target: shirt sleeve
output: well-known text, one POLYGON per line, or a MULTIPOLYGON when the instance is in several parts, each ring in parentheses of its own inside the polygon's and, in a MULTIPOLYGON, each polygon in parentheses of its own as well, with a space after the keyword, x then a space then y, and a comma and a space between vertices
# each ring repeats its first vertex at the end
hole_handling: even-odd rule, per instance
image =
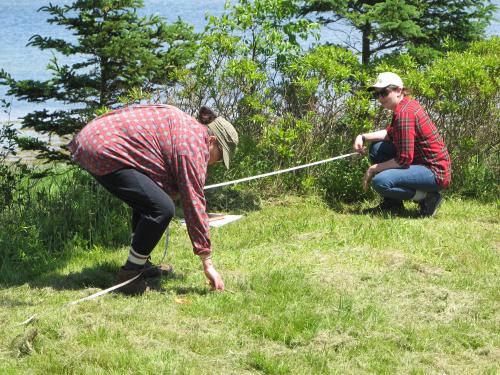
POLYGON ((185 155, 178 156, 178 184, 182 202, 187 228, 193 247, 194 254, 211 254, 211 249, 210 232, 208 222, 208 216, 206 212, 206 203, 204 193, 204 186, 206 175, 206 171, 199 168, 185 155))
POLYGON ((397 151, 395 161, 403 168, 407 168, 412 164, 414 156, 415 132, 416 118, 413 112, 402 111, 395 117, 392 132, 392 138, 397 151))

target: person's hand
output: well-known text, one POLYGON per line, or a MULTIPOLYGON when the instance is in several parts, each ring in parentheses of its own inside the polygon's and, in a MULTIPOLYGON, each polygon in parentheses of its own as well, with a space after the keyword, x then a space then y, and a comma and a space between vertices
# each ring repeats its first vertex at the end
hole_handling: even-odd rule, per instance
POLYGON ((366 171, 363 180, 363 189, 365 192, 368 191, 369 186, 371 181, 373 177, 376 173, 375 169, 375 165, 371 165, 366 171))
POLYGON ((202 261, 205 275, 214 290, 223 291, 225 286, 223 281, 220 275, 216 270, 212 262, 211 257, 205 257, 205 259, 204 260, 202 256, 202 261))
POLYGON ((364 147, 364 144, 363 135, 359 134, 356 138, 353 145, 353 149, 358 153, 361 154, 365 154, 366 152, 366 147, 364 147))

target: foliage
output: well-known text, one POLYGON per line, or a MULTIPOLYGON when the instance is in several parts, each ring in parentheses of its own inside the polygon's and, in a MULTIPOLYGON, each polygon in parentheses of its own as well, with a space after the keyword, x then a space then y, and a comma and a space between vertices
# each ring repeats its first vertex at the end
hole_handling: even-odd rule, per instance
MULTIPOLYGON (((209 182, 257 174, 323 159, 348 152, 355 136, 360 133, 385 127, 390 120, 390 114, 370 99, 364 88, 379 71, 393 71, 401 75, 411 87, 415 83, 415 95, 425 105, 449 144, 454 164, 454 188, 458 191, 464 183, 462 170, 472 154, 477 155, 482 151, 488 153, 497 142, 498 129, 490 126, 491 134, 484 143, 480 139, 487 134, 479 124, 464 126, 472 120, 472 114, 488 105, 491 110, 480 114, 480 124, 495 123, 497 96, 491 82, 497 71, 495 63, 496 48, 481 47, 481 43, 472 44, 469 51, 451 52, 426 68, 420 67, 417 59, 412 54, 386 55, 369 69, 363 68, 354 54, 344 48, 332 46, 311 46, 307 49, 294 42, 315 35, 315 25, 303 23, 297 26, 292 15, 296 10, 296 2, 262 1, 252 2, 242 1, 235 5, 228 5, 228 12, 219 18, 210 17, 208 27, 201 40, 195 64, 190 69, 178 70, 179 84, 168 91, 168 98, 193 114, 200 105, 208 104, 233 121, 241 135, 241 144, 231 171, 227 172, 220 167, 211 173, 209 182), (476 146, 485 145, 467 153, 460 142, 470 142, 473 138, 476 146), (462 102, 454 88, 459 80, 467 100, 462 102), (441 87, 439 92, 428 91, 424 87, 441 87), (475 100, 476 85, 483 94, 475 100), (473 83, 476 75, 489 77, 473 83), (288 30, 295 30, 297 37, 289 37, 288 30), (282 41, 273 44, 274 36, 282 41)), ((352 162, 343 162, 283 175, 247 185, 250 190, 257 190, 261 193, 293 190, 299 192, 323 191, 329 201, 358 199, 362 195, 360 182, 365 163, 353 158, 352 162)), ((486 159, 479 157, 479 163, 486 159)))
POLYGON ((431 58, 438 56, 444 47, 463 48, 470 42, 477 40, 484 36, 485 29, 493 17, 496 7, 492 5, 490 0, 433 0, 429 1, 415 0, 368 0, 356 1, 344 0, 340 1, 328 0, 305 0, 302 5, 301 14, 306 15, 315 14, 319 22, 324 25, 334 24, 340 22, 347 24, 360 34, 361 44, 360 48, 355 38, 350 34, 344 42, 347 46, 361 52, 363 65, 367 65, 375 56, 385 52, 398 53, 403 50, 409 51, 423 61, 427 61, 431 58))
MULTIPOLYGON (((209 16, 207 27, 201 38, 193 66, 176 72, 180 84, 167 90, 167 99, 190 113, 195 113, 201 105, 207 105, 233 122, 240 133, 240 150, 233 165, 240 167, 225 174, 226 177, 263 172, 278 165, 274 160, 267 160, 267 151, 258 146, 269 125, 275 122, 279 116, 284 115, 280 82, 283 76, 282 72, 289 62, 303 53, 303 42, 307 39, 316 37, 316 25, 307 21, 295 19, 296 7, 293 1, 271 0, 248 1, 244 0, 234 4, 226 3, 226 12, 220 17, 209 16)), ((211 178, 218 178, 222 175, 217 169, 211 178)))
POLYGON ((0 272, 5 277, 9 275, 16 277, 14 271, 22 267, 28 272, 38 273, 45 267, 63 256, 75 246, 88 249, 98 246, 118 245, 128 237, 128 214, 124 204, 114 198, 100 186, 85 171, 65 168, 52 169, 49 176, 39 176, 24 166, 29 173, 20 173, 16 170, 16 188, 13 192, 12 199, 0 212, 1 229, 0 234, 0 272))
POLYGON ((498 191, 498 182, 500 175, 499 163, 500 125, 500 67, 498 63, 498 57, 500 53, 500 38, 494 37, 489 40, 473 43, 469 49, 461 53, 451 52, 434 62, 425 71, 416 71, 408 75, 408 82, 430 113, 443 136, 452 156, 454 184, 458 187, 470 184, 465 181, 473 165, 482 165, 487 172, 484 181, 476 180, 478 192, 486 186, 491 186, 490 194, 498 191), (498 181, 492 187, 488 181, 498 181))
POLYGON ((262 0, 254 1, 242 0, 235 4, 226 3, 226 13, 219 18, 212 16, 208 17, 208 24, 200 40, 200 47, 194 60, 195 64, 189 69, 178 72, 182 89, 172 91, 173 98, 182 107, 194 113, 201 105, 208 104, 221 114, 231 119, 242 118, 241 125, 247 127, 246 133, 254 132, 257 136, 261 131, 261 125, 266 122, 268 111, 272 109, 276 93, 269 90, 279 79, 280 68, 303 50, 299 42, 315 35, 316 25, 307 21, 294 19, 295 9, 293 2, 280 0, 262 0))
POLYGON ((13 203, 13 202, 22 189, 21 181, 23 176, 30 176, 30 168, 20 162, 13 159, 17 156, 16 140, 18 139, 18 133, 10 119, 10 110, 11 104, 4 99, 0 99, 0 106, 7 115, 9 119, 5 123, 0 125, 0 212, 13 203))
MULTIPOLYGON (((281 153, 281 157, 288 164, 299 164, 324 159, 347 152, 354 136, 369 125, 365 116, 370 110, 366 92, 360 90, 366 77, 353 53, 342 48, 331 46, 322 46, 310 50, 302 56, 292 61, 286 69, 282 86, 285 109, 292 117, 290 129, 283 133, 278 124, 270 127, 267 135, 263 140, 269 150, 275 153, 281 153), (363 112, 362 116, 355 115, 357 111, 363 112), (289 146, 285 142, 294 144, 289 146)), ((358 184, 346 184, 346 180, 353 181, 353 173, 359 172, 358 168, 346 168, 343 173, 338 174, 338 168, 327 165, 303 172, 306 176, 300 175, 302 188, 315 186, 328 194, 329 198, 340 193, 345 198, 359 193, 358 184), (342 187, 338 189, 340 180, 342 187)), ((345 167, 350 164, 343 162, 336 162, 337 166, 345 167)))
MULTIPOLYGON (((72 135, 82 127, 101 108, 111 108, 119 103, 119 99, 133 90, 151 92, 161 83, 168 82, 172 85, 171 73, 174 68, 184 65, 191 61, 193 50, 195 49, 193 28, 179 20, 171 24, 166 24, 160 16, 139 17, 136 9, 143 6, 143 0, 78 0, 69 5, 53 5, 52 3, 39 9, 51 16, 47 22, 67 28, 74 36, 74 40, 66 40, 34 35, 28 45, 44 50, 51 50, 54 54, 47 68, 53 75, 48 81, 21 80, 16 82, 5 70, 0 73, 1 83, 10 86, 8 94, 30 102, 45 102, 49 100, 57 100, 67 108, 51 112, 44 109, 30 113, 23 118, 23 127, 32 128, 42 134, 72 135), (74 57, 78 57, 78 61, 72 63, 74 57)), ((41 150, 41 157, 47 157, 53 160, 65 158, 63 154, 47 146, 44 142, 27 139, 21 145, 26 149, 41 150)))

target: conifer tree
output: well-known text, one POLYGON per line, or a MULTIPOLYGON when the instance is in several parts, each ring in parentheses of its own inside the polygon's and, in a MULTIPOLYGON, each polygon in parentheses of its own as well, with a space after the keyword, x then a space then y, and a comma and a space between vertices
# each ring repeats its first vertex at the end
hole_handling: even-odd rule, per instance
MULTIPOLYGON (((152 90, 159 85, 174 83, 172 73, 176 67, 183 66, 190 62, 194 53, 196 36, 192 27, 179 20, 170 24, 157 15, 146 17, 138 16, 137 9, 143 7, 143 0, 76 0, 70 5, 56 5, 50 4, 38 9, 51 15, 47 22, 68 28, 75 37, 70 40, 34 35, 27 45, 54 52, 54 56, 46 67, 51 73, 51 78, 45 81, 31 80, 15 80, 3 69, 0 74, 0 83, 9 86, 7 94, 32 103, 44 103, 50 100, 60 102, 63 109, 50 112, 45 109, 33 111, 22 118, 22 128, 32 128, 41 134, 73 135, 102 108, 112 108, 119 103, 119 99, 134 90, 140 92, 152 90), (63 57, 73 63, 60 63, 63 57)), ((24 138, 20 143, 21 148, 41 151, 40 156, 54 160, 66 157, 61 153, 56 151, 43 142, 24 138)))
POLYGON ((340 21, 359 31, 360 46, 355 46, 355 42, 347 40, 346 44, 361 51, 363 65, 368 64, 374 56, 384 52, 393 51, 407 50, 421 56, 434 55, 444 48, 444 43, 453 44, 455 48, 465 47, 469 42, 477 40, 484 36, 485 30, 492 18, 496 8, 489 0, 330 0, 305 0, 303 4, 301 14, 306 15, 315 15, 320 23, 324 25, 331 25, 340 21))

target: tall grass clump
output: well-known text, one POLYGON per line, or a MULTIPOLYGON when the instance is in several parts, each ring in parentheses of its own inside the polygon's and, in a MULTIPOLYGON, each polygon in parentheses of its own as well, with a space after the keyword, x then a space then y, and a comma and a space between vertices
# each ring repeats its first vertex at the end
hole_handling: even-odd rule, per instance
POLYGON ((76 249, 90 249, 97 245, 106 247, 123 243, 128 235, 127 208, 102 188, 85 171, 66 167, 54 170, 47 176, 38 179, 33 169, 29 174, 21 175, 21 169, 12 169, 18 180, 17 189, 11 202, 0 210, 0 272, 2 282, 10 281, 30 273, 36 273, 55 265, 76 249))

